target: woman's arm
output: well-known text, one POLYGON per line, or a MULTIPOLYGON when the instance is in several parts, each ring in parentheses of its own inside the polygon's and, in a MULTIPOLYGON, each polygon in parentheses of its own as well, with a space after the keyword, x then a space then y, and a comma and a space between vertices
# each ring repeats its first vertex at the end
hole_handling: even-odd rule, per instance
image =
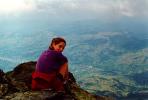
POLYGON ((60 67, 59 72, 63 77, 65 81, 66 80, 68 79, 68 62, 65 63, 60 67))

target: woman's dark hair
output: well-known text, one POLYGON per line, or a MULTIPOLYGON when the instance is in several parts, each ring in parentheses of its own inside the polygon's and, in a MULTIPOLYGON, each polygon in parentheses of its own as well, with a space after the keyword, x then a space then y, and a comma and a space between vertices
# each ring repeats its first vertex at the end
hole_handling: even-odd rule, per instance
POLYGON ((54 50, 53 46, 52 48, 53 42, 55 45, 61 43, 59 42, 64 42, 66 46, 66 42, 64 38, 60 37, 55 37, 57 38, 53 38, 49 47, 50 50, 54 50))

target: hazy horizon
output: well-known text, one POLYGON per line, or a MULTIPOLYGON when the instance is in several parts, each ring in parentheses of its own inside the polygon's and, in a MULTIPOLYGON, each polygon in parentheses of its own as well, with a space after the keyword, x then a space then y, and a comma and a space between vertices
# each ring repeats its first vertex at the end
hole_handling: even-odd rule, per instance
POLYGON ((0 0, 0 51, 0 69, 2 69, 6 72, 12 70, 19 64, 24 62, 31 61, 36 61, 43 50, 47 49, 52 38, 57 36, 61 36, 65 38, 67 42, 67 45, 63 53, 68 57, 70 70, 75 76, 81 87, 93 93, 98 93, 102 92, 109 95, 116 94, 116 96, 126 96, 131 93, 140 93, 144 91, 148 90, 148 82, 147 78, 148 72, 148 22, 148 11, 147 13, 148 5, 148 0, 0 0))

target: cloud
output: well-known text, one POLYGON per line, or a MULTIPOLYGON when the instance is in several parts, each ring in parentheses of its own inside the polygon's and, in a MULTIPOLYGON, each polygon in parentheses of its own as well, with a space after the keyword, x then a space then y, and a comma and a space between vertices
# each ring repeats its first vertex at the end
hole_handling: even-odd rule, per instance
POLYGON ((147 17, 148 15, 147 8, 148 10, 148 0, 5 0, 7 1, 7 3, 2 0, 0 0, 1 7, 0 8, 1 14, 2 12, 2 10, 4 11, 9 10, 11 11, 13 7, 13 12, 15 12, 15 10, 21 12, 26 11, 36 13, 42 13, 46 14, 50 16, 58 16, 62 17, 65 16, 86 17, 107 17, 119 17, 124 16, 128 17, 145 16, 147 17), (5 3, 5 7, 6 5, 8 6, 4 8, 2 3, 5 3), (16 2, 20 1, 20 4, 16 2), (13 1, 12 3, 9 1, 13 1), (7 9, 5 10, 2 9, 7 9))
POLYGON ((148 15, 147 11, 148 7, 148 0, 121 0, 123 1, 120 0, 118 6, 119 4, 119 13, 120 11, 122 15, 129 16, 147 16, 148 15))
POLYGON ((4 14, 7 13, 8 14, 9 13, 13 13, 14 11, 14 13, 22 11, 28 11, 33 9, 33 4, 26 3, 24 0, 0 0, 0 13, 4 14))
POLYGON ((49 0, 45 2, 44 2, 40 0, 39 0, 35 2, 37 4, 35 4, 38 11, 40 11, 44 12, 44 11, 51 14, 57 14, 61 15, 59 14, 66 15, 64 14, 69 15, 69 14, 72 15, 70 14, 77 15, 75 14, 84 15, 95 14, 100 13, 106 10, 107 9, 107 5, 102 4, 95 0, 90 0, 92 1, 86 0, 49 0))
POLYGON ((46 12, 50 14, 56 15, 60 15, 79 16, 88 17, 86 16, 93 17, 104 17, 104 16, 119 17, 124 16, 129 17, 146 16, 148 16, 148 11, 147 13, 148 5, 148 0, 45 0, 47 1, 38 0, 36 1, 34 0, 35 5, 37 10, 42 12, 46 12))

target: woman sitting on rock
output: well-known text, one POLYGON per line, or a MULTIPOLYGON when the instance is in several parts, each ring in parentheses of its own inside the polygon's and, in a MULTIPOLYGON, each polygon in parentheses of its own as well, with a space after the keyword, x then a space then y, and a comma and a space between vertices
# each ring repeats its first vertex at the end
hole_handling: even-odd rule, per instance
POLYGON ((37 62, 35 71, 32 75, 32 90, 39 90, 50 89, 50 88, 55 90, 56 91, 65 91, 64 88, 63 82, 68 79, 68 61, 66 57, 62 54, 62 52, 64 49, 66 45, 66 41, 62 38, 60 37, 56 37, 58 38, 53 38, 53 39, 47 51, 46 49, 40 56, 37 62))

